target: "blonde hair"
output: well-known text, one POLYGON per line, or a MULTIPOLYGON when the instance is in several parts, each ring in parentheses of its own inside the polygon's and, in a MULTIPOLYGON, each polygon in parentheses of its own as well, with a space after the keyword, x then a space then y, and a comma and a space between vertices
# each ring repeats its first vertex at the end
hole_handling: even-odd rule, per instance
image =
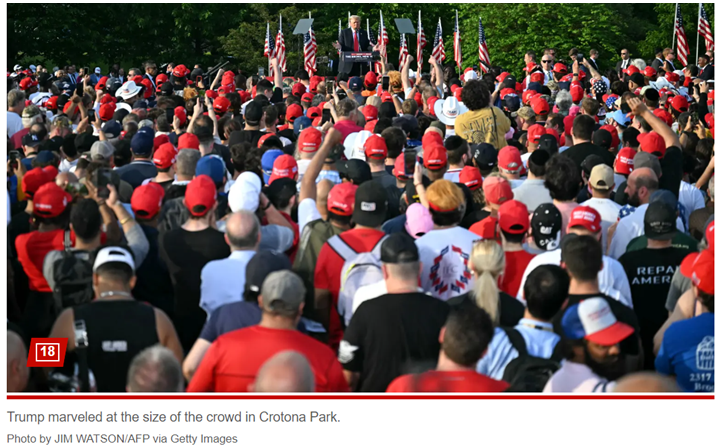
POLYGON ((381 105, 382 101, 380 97, 375 95, 373 96, 367 97, 365 104, 367 107, 367 105, 371 105, 379 109, 381 105))
POLYGON ((490 316, 493 322, 497 325, 500 319, 498 279, 505 269, 505 256, 503 250, 499 244, 493 240, 480 240, 474 244, 472 251, 470 260, 473 272, 476 276, 472 293, 474 299, 477 306, 485 310, 490 316))
POLYGON ((445 179, 439 179, 431 184, 426 191, 426 197, 429 203, 438 211, 443 211, 447 212, 460 210, 465 203, 465 197, 461 189, 452 182, 445 179))

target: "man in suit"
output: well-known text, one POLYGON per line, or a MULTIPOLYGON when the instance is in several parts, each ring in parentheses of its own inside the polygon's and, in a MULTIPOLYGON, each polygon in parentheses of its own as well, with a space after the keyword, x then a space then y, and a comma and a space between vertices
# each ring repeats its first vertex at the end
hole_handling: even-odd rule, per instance
POLYGON ((621 60, 616 65, 616 71, 618 74, 620 79, 624 79, 624 75, 623 70, 626 70, 631 64, 630 51, 625 48, 621 50, 621 60))
POLYGON ((659 74, 660 68, 660 67, 664 65, 664 58, 663 54, 664 50, 659 47, 655 49, 655 58, 652 62, 651 65, 659 74))
POLYGON ((597 61, 598 55, 599 57, 599 53, 596 49, 591 49, 589 53, 589 57, 588 61, 591 66, 593 66, 594 69, 600 73, 599 67, 597 61))
POLYGON ((710 64, 709 58, 707 54, 701 54, 698 58, 698 66, 699 72, 698 77, 706 81, 714 79, 714 66, 710 64))
MULTIPOLYGON (((342 52, 367 52, 376 50, 378 48, 371 46, 367 32, 361 28, 361 18, 356 15, 352 15, 349 20, 350 28, 344 29, 340 34, 339 39, 333 46, 342 52)), ((363 72, 367 71, 368 63, 350 63, 344 62, 341 58, 339 66, 339 73, 346 73, 350 76, 361 76, 363 72)))

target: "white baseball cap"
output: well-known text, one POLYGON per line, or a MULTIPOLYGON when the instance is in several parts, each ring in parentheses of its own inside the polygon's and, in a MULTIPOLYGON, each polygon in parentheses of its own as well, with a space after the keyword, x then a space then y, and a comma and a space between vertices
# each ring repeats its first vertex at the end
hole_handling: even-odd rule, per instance
POLYGON ((96 256, 92 271, 95 273, 99 267, 105 264, 113 262, 119 263, 123 263, 131 267, 134 273, 135 271, 135 265, 133 257, 127 249, 116 246, 109 246, 101 249, 96 256))
POLYGON ((253 172, 246 171, 238 177, 230 189, 228 195, 228 205, 232 212, 243 210, 254 212, 258 209, 260 194, 262 187, 261 179, 253 172))
POLYGON ((434 111, 438 119, 444 124, 452 126, 455 122, 455 119, 460 115, 468 111, 466 107, 454 97, 452 96, 442 100, 437 100, 434 105, 434 111))
POLYGON ((373 134, 369 131, 363 130, 364 131, 355 132, 348 135, 344 141, 344 148, 345 146, 344 154, 348 160, 357 159, 365 161, 366 159, 364 145, 367 139, 373 134))
POLYGON ((565 312, 561 322, 564 333, 570 339, 585 339, 604 346, 616 345, 634 333, 634 328, 622 322, 618 322, 606 300, 600 297, 585 299, 579 303, 568 308, 565 312))
POLYGON ((95 73, 97 74, 101 74, 101 69, 100 67, 96 67, 94 70, 95 73))

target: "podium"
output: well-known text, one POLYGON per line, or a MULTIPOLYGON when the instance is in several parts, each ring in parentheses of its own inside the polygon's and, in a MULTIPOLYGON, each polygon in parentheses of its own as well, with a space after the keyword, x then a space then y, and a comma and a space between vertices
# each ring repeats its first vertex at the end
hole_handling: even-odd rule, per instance
POLYGON ((341 59, 343 62, 354 63, 370 63, 375 61, 380 60, 380 56, 379 52, 341 52, 341 59))

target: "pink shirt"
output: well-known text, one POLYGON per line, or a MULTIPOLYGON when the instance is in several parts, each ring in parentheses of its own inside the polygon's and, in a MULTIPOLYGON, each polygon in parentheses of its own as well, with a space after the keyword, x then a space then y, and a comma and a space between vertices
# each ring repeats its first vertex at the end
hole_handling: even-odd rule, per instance
POLYGON ((333 127, 340 132, 343 136, 343 142, 347 136, 353 133, 362 131, 364 129, 359 126, 353 121, 347 119, 341 120, 337 122, 333 127))
POLYGON ((567 228, 572 212, 579 204, 575 202, 571 202, 559 203, 554 202, 554 206, 558 209, 562 216, 562 223, 561 236, 563 237, 567 232, 567 228))

